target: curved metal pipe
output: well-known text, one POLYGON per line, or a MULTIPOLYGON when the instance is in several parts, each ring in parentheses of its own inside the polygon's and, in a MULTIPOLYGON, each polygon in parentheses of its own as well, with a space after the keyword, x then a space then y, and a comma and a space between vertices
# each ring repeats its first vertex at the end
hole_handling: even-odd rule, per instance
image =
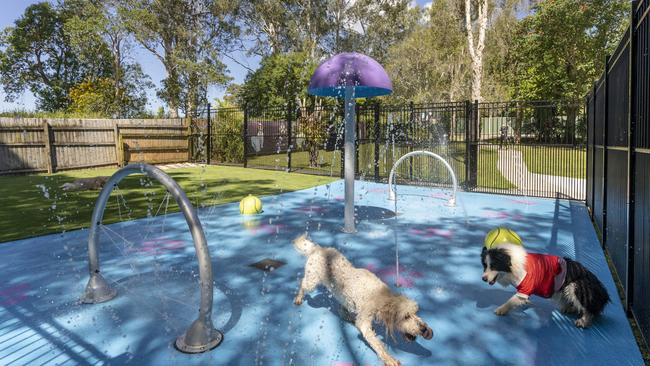
POLYGON ((129 165, 119 170, 111 176, 100 193, 93 210, 88 245, 90 278, 81 300, 84 303, 99 303, 111 300, 117 293, 100 274, 98 254, 98 227, 101 223, 106 205, 112 191, 123 178, 131 174, 140 173, 159 181, 176 201, 188 224, 193 240, 199 266, 200 288, 201 297, 198 318, 192 324, 186 333, 176 339, 176 346, 180 351, 188 353, 197 353, 206 351, 215 347, 222 341, 223 335, 214 328, 211 318, 213 299, 213 277, 210 257, 205 236, 198 216, 185 193, 171 177, 158 168, 148 164, 141 163, 129 165))
POLYGON ((452 168, 447 161, 437 154, 429 151, 420 150, 416 151, 410 152, 400 157, 394 164, 390 172, 388 181, 389 187, 389 200, 396 200, 395 185, 394 180, 394 176, 396 169, 402 161, 409 157, 417 155, 427 155, 436 158, 443 163, 448 170, 452 178, 453 186, 453 192, 452 197, 449 201, 449 205, 455 206, 456 200, 457 186, 458 188, 457 180, 452 168))

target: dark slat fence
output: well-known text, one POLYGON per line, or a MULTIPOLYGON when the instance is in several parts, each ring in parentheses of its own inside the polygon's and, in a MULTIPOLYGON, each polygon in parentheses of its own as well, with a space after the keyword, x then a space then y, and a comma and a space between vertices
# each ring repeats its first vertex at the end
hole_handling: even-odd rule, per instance
POLYGON ((650 46, 650 0, 632 1, 630 26, 612 56, 607 58, 604 72, 586 99, 588 137, 587 142, 587 190, 586 201, 595 223, 602 235, 602 243, 610 255, 617 274, 624 288, 626 310, 636 318, 646 342, 650 339, 650 57, 648 53, 650 46))

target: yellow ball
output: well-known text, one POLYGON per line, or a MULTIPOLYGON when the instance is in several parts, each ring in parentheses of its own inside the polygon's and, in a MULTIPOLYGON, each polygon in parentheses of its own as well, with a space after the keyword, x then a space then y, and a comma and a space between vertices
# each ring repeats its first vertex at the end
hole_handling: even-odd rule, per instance
POLYGON ((262 203, 260 199, 254 196, 250 195, 240 201, 239 209, 240 207, 240 213, 244 215, 251 215, 258 214, 262 212, 262 203))
POLYGON ((488 250, 497 245, 506 243, 518 245, 523 245, 522 240, 517 233, 510 229, 503 227, 499 227, 490 231, 486 236, 484 241, 484 245, 488 250))

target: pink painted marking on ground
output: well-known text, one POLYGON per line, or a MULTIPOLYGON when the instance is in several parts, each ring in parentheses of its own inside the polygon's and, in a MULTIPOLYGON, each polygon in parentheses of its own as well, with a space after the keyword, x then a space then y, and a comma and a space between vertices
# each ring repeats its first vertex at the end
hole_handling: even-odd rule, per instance
POLYGON ((373 193, 387 193, 388 191, 388 189, 384 188, 371 188, 366 190, 368 191, 366 192, 373 193))
POLYGON ((299 211, 308 213, 311 212, 321 213, 325 211, 325 208, 324 208, 320 206, 303 206, 296 209, 299 211))
POLYGON ((21 303, 28 298, 27 292, 28 293, 31 287, 28 283, 21 283, 6 287, 0 289, 0 305, 9 306, 15 305, 21 303))
MULTIPOLYGON (((422 273, 418 271, 412 270, 408 270, 400 266, 399 277, 397 281, 397 285, 401 287, 408 288, 414 287, 416 280, 424 277, 422 273)), ((387 283, 395 283, 395 278, 397 275, 396 267, 392 266, 384 268, 377 268, 374 264, 370 264, 366 266, 368 270, 376 274, 383 281, 387 283)))
POLYGON ((427 237, 431 237, 438 236, 443 237, 449 239, 453 236, 453 231, 446 229, 441 229, 431 227, 424 229, 415 229, 413 228, 408 231, 412 235, 427 237))
POLYGON ((523 216, 519 214, 511 214, 506 212, 487 210, 483 210, 482 216, 487 218, 506 219, 510 220, 519 221, 523 220, 523 216))
POLYGON ((450 198, 450 195, 439 192, 438 192, 431 194, 430 197, 435 198, 447 199, 450 198))
POLYGON ((158 254, 164 252, 178 250, 183 249, 185 245, 185 241, 170 239, 166 237, 162 237, 149 240, 143 242, 141 246, 130 248, 126 251, 132 253, 134 252, 147 254, 152 255, 158 254))
POLYGON ((279 233, 281 229, 285 228, 286 226, 287 225, 279 224, 263 224, 259 226, 251 228, 250 229, 251 232, 256 235, 260 234, 264 235, 265 234, 272 234, 279 233))
POLYGON ((514 203, 524 205, 528 205, 532 206, 533 205, 537 205, 537 203, 533 201, 520 199, 509 199, 509 201, 514 203))
POLYGON ((343 201, 346 199, 342 196, 336 196, 335 195, 334 200, 339 201, 343 201))

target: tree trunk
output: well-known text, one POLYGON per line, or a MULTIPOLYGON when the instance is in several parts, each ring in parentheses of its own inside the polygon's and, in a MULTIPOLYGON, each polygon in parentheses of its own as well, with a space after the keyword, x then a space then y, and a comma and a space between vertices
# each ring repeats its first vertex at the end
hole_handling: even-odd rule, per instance
POLYGON ((480 102, 482 98, 481 93, 481 89, 483 69, 483 52, 485 45, 485 36, 488 19, 488 4, 487 0, 477 0, 478 6, 478 39, 475 45, 473 27, 471 19, 471 0, 465 0, 465 25, 467 34, 468 48, 472 63, 472 91, 471 96, 473 101, 477 100, 480 102))
POLYGON ((578 111, 577 105, 571 104, 566 107, 566 111, 567 117, 565 131, 564 143, 571 144, 575 143, 575 135, 576 119, 578 111))

